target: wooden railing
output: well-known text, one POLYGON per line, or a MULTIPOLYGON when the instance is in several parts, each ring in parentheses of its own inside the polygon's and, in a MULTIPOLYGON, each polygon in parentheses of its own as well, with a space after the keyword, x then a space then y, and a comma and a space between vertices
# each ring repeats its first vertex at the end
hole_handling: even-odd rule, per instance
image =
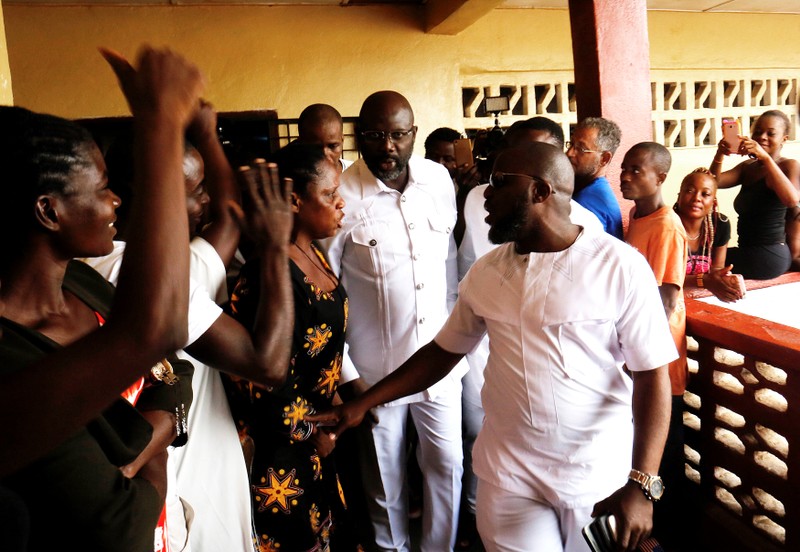
MULTIPOLYGON (((800 550, 800 330, 695 300, 687 294, 687 328, 691 377, 687 393, 685 414, 687 474, 703 515, 701 535, 707 540, 705 550, 800 550)), ((781 283, 800 280, 800 273, 782 276, 781 283)), ((798 298, 786 297, 787 301, 800 305, 798 298)))

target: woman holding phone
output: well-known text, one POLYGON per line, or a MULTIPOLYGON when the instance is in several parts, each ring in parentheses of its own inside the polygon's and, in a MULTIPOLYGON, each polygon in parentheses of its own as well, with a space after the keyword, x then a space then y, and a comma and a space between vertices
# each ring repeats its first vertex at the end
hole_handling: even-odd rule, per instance
POLYGON ((783 157, 781 153, 784 144, 788 139, 790 124, 789 118, 781 111, 771 110, 764 113, 756 120, 751 137, 739 136, 738 147, 723 138, 720 142, 710 169, 716 178, 720 189, 731 188, 738 185, 742 186, 733 204, 738 216, 738 247, 728 249, 725 265, 733 265, 735 271, 750 279, 769 279, 777 277, 789 269, 792 258, 786 239, 785 227, 787 210, 797 205, 800 200, 800 164, 796 160, 783 157), (733 153, 750 157, 731 169, 723 172, 722 165, 724 157, 733 153))

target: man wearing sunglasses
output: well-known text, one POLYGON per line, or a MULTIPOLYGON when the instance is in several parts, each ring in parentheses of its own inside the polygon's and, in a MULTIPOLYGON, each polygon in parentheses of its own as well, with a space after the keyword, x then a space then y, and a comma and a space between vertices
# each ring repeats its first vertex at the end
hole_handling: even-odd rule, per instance
MULTIPOLYGON (((364 101, 359 115, 357 137, 361 158, 342 174, 340 192, 346 203, 342 231, 325 243, 330 263, 340 276, 350 298, 347 337, 349 352, 345 367, 351 362, 370 386, 395 370, 421 346, 431 340, 440 329, 457 294, 456 250, 452 232, 457 218, 454 188, 447 170, 438 163, 412 155, 417 129, 409 102, 402 95, 392 90, 373 93, 364 101)), ((441 381, 406 398, 379 407, 376 413, 379 421, 371 430, 362 428, 362 468, 376 542, 378 550, 410 551, 407 493, 405 485, 408 421, 414 424, 419 439, 418 458, 424 477, 424 498, 422 550, 432 552, 451 551, 455 537, 462 472, 461 409, 461 378, 467 369, 464 362, 441 381)))
POLYGON ((478 478, 477 525, 486 552, 522 551, 575 552, 587 549, 580 530, 595 516, 609 512, 615 516, 619 549, 632 552, 652 529, 652 504, 663 492, 657 473, 666 437, 670 410, 670 385, 666 364, 677 357, 652 271, 641 254, 608 234, 574 225, 569 218, 574 172, 564 153, 551 144, 533 143, 499 153, 485 195, 491 241, 501 245, 478 260, 461 283, 458 301, 440 332, 397 370, 356 399, 310 419, 335 426, 331 437, 358 423, 371 407, 424 389, 446 375, 488 333, 491 346, 482 394, 486 417, 472 453, 478 478))

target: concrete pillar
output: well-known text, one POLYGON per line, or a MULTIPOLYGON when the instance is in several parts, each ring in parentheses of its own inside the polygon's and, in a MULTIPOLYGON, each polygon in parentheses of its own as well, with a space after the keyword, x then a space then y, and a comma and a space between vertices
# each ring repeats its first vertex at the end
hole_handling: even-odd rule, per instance
POLYGON ((11 83, 11 77, 8 56, 7 42, 5 33, 4 20, 2 10, 2 1, 0 0, 0 105, 13 105, 13 99, 11 83))
POLYGON ((623 222, 627 228, 628 215, 632 202, 623 200, 619 191, 619 168, 625 152, 635 143, 652 140, 650 62, 646 0, 569 0, 578 120, 590 116, 598 116, 613 120, 622 128, 622 141, 612 161, 607 174, 610 183, 622 206, 623 222))

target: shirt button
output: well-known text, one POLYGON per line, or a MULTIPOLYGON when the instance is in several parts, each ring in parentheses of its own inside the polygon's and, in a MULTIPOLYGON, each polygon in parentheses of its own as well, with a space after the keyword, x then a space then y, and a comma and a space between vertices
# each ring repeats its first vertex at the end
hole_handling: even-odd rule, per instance
POLYGON ((402 195, 404 196, 401 196, 401 200, 402 202, 406 202, 407 200, 406 196, 402 195))
POLYGON ((424 288, 424 283, 418 283, 416 287, 417 290, 420 290, 424 288))
POLYGON ((369 242, 369 245, 374 247, 375 246, 377 245, 377 241, 375 239, 371 239, 369 242))
POLYGON ((425 322, 425 318, 423 317, 419 319, 419 324, 423 324, 425 322))
POLYGON ((415 224, 413 222, 408 224, 408 228, 413 230, 415 228, 415 224))
POLYGON ((420 255, 418 254, 414 254, 412 257, 412 259, 416 261, 417 260, 419 259, 420 255))
POLYGON ((449 234, 451 232, 451 228, 449 227, 447 227, 446 232, 447 233, 449 234))

